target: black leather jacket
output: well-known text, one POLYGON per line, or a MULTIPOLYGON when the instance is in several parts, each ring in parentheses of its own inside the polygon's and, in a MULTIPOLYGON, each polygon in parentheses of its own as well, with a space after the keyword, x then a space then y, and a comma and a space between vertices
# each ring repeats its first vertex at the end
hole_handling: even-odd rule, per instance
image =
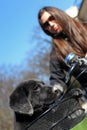
MULTIPOLYGON (((67 86, 65 82, 65 77, 66 75, 65 70, 67 72, 69 68, 65 65, 60 63, 58 60, 59 59, 53 59, 51 56, 50 63, 50 84, 52 85, 56 85, 54 84, 60 83, 63 87, 66 86, 67 86)), ((85 89, 87 92, 87 66, 83 65, 85 66, 77 66, 74 73, 73 74, 74 77, 76 78, 78 74, 79 74, 83 71, 84 71, 85 68, 85 72, 78 78, 78 80, 83 89, 85 89)))

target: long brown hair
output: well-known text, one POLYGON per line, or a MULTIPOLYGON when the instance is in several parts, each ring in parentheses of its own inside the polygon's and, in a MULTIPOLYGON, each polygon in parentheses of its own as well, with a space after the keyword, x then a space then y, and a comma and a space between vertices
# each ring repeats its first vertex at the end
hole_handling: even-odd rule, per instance
POLYGON ((45 11, 51 14, 56 20, 57 22, 58 20, 58 24, 63 28, 63 32, 66 34, 69 39, 69 41, 68 43, 65 39, 61 38, 63 37, 54 39, 53 38, 54 48, 55 53, 60 61, 64 61, 63 60, 68 53, 73 52, 82 57, 84 57, 87 51, 87 32, 85 28, 81 22, 74 19, 69 16, 63 11, 57 8, 48 6, 43 8, 39 11, 38 15, 38 19, 41 26, 45 33, 47 33, 49 35, 50 35, 49 32, 46 32, 46 29, 45 31, 40 20, 41 17, 45 11))

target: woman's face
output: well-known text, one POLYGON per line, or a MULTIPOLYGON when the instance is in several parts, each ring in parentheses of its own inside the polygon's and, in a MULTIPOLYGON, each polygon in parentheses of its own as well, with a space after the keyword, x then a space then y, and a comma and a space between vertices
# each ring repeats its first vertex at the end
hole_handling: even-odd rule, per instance
POLYGON ((49 13, 45 11, 41 17, 41 19, 40 20, 44 30, 46 30, 53 34, 57 34, 61 32, 63 29, 62 28, 58 23, 58 21, 56 22, 55 18, 49 13))

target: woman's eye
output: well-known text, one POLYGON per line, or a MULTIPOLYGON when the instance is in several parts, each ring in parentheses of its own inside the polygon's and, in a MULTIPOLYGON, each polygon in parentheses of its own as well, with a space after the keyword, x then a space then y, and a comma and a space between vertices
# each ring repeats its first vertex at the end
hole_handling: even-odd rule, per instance
POLYGON ((45 27, 43 28, 47 28, 49 25, 49 24, 47 21, 46 24, 45 22, 43 26, 45 27))
POLYGON ((50 16, 49 19, 49 21, 55 20, 56 19, 52 16, 50 16))

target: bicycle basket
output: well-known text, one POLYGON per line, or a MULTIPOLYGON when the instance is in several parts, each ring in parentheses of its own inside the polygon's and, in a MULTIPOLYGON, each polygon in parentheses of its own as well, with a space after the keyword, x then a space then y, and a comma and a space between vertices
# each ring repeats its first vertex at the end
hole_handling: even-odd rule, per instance
POLYGON ((72 128, 81 121, 82 121, 85 116, 84 111, 84 109, 82 109, 80 103, 79 105, 79 101, 78 98, 77 98, 73 96, 65 96, 60 102, 56 102, 51 106, 50 106, 48 110, 47 110, 36 119, 24 128, 24 130, 70 130, 68 129, 72 128))

